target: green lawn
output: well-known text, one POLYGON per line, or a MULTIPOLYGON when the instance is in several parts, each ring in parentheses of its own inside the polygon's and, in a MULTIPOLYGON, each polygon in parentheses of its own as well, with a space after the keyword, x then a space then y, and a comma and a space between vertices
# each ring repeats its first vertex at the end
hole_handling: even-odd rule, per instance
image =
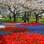
MULTIPOLYGON (((14 19, 12 17, 11 21, 9 18, 3 18, 5 19, 0 19, 0 22, 13 22, 14 19)), ((23 22, 22 18, 16 18, 16 22, 23 22)), ((35 22, 36 20, 37 19, 33 18, 28 21, 30 22, 35 22)), ((40 19, 39 22, 44 23, 44 19, 40 19)))

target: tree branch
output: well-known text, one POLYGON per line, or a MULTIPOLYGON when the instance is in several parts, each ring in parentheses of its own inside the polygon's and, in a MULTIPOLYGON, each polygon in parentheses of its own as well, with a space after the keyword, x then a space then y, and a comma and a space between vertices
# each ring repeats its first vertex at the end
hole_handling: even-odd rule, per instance
POLYGON ((8 6, 8 10, 12 13, 14 12, 12 11, 10 6, 8 6))
POLYGON ((16 9, 14 5, 13 7, 14 9, 14 13, 16 9))

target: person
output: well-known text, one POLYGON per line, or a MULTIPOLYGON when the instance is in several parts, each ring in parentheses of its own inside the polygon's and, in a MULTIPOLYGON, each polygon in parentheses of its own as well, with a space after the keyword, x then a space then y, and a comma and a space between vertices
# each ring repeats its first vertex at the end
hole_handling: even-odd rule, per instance
POLYGON ((26 23, 26 11, 23 17, 24 22, 26 23))
POLYGON ((29 21, 29 13, 27 11, 26 19, 28 23, 29 21))
POLYGON ((37 18, 39 18, 38 15, 39 14, 33 13, 35 14, 36 22, 37 23, 39 19, 37 18))
POLYGON ((29 22, 29 13, 25 11, 25 13, 23 17, 24 22, 26 23, 26 21, 29 22))

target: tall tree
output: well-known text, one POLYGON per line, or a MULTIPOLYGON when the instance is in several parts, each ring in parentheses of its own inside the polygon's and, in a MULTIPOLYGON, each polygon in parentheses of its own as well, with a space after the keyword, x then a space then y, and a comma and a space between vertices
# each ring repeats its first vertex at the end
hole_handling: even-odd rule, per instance
POLYGON ((12 13, 13 13, 14 22, 16 22, 16 12, 15 14, 16 10, 15 12, 16 9, 13 5, 13 9, 15 10, 12 10, 10 6, 8 6, 8 10, 12 13))

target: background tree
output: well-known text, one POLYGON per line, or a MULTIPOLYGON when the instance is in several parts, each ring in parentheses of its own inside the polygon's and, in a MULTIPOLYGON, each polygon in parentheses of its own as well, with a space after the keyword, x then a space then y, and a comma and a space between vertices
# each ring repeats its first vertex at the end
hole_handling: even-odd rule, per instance
MULTIPOLYGON (((2 1, 1 3, 3 3, 3 5, 7 6, 8 10, 12 13, 13 13, 13 16, 14 16, 14 23, 16 18, 15 17, 16 17, 16 14, 18 10, 19 12, 22 11, 22 12, 25 12, 26 11, 26 14, 28 10, 30 14, 29 14, 29 17, 33 11, 33 10, 36 11, 36 12, 34 12, 35 13, 36 21, 37 22, 38 17, 41 12, 40 12, 41 10, 44 10, 44 1, 43 0, 14 0, 13 2, 12 0, 5 1, 6 2, 2 1), (38 13, 36 13, 37 11, 38 13), (39 12, 38 11, 39 11, 39 12)), ((24 15, 24 14, 21 14, 24 15)), ((2 5, 1 6, 2 6, 2 5)), ((27 15, 28 15, 28 14, 27 15)), ((33 15, 33 14, 32 15, 33 15)))
POLYGON ((13 12, 10 6, 8 6, 8 10, 12 13, 13 13, 14 22, 16 22, 16 12, 15 14, 16 10, 15 12, 16 8, 13 6, 14 9, 13 12))

